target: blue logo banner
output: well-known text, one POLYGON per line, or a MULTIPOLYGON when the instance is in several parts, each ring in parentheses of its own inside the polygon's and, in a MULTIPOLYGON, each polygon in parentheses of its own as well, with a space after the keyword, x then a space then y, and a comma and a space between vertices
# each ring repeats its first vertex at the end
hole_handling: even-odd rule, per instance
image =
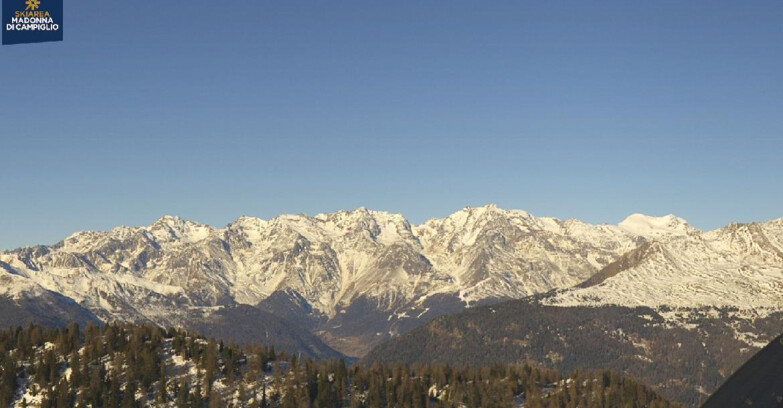
POLYGON ((59 41, 63 41, 63 0, 2 0, 3 4, 2 17, 2 45, 13 44, 59 41))

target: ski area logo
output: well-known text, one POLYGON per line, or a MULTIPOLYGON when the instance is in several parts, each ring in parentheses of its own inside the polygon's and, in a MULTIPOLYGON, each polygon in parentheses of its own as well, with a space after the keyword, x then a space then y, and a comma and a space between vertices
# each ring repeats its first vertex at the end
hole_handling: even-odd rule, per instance
POLYGON ((2 45, 13 44, 59 41, 63 41, 63 0, 3 0, 2 20, 2 45))

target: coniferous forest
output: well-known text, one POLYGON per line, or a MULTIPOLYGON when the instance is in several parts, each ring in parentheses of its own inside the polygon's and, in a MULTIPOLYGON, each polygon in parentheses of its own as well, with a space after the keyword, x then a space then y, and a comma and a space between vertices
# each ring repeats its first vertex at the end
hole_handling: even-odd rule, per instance
POLYGON ((525 364, 455 367, 439 364, 413 365, 400 364, 348 365, 342 360, 315 361, 263 346, 227 344, 181 330, 121 324, 90 325, 81 330, 75 323, 65 328, 31 326, 0 330, 0 407, 175 407, 179 408, 230 407, 502 407, 676 407, 638 382, 609 371, 577 371, 567 375, 525 364))

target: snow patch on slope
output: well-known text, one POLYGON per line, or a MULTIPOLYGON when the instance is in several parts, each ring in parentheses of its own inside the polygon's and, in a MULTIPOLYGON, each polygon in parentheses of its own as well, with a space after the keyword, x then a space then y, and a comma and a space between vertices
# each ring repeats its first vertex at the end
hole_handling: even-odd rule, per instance
POLYGON ((687 221, 672 214, 660 217, 650 216, 636 213, 629 216, 617 225, 620 229, 631 234, 651 238, 657 238, 677 236, 684 236, 698 232, 698 230, 690 225, 687 221))

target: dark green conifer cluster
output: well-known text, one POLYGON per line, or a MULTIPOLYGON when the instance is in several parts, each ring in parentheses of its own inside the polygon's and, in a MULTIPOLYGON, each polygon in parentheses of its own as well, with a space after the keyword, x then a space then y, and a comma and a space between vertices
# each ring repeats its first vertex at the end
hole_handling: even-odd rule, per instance
POLYGON ((527 408, 550 407, 618 408, 623 407, 668 407, 673 406, 649 388, 611 372, 577 372, 566 378, 556 372, 525 364, 457 367, 440 364, 415 365, 385 364, 347 366, 343 360, 314 361, 259 345, 226 344, 181 330, 119 324, 91 326, 80 331, 77 324, 62 328, 29 327, 0 330, 0 408, 13 405, 28 407, 165 407, 188 408, 246 407, 250 408, 401 407, 514 407, 523 405, 527 408))

